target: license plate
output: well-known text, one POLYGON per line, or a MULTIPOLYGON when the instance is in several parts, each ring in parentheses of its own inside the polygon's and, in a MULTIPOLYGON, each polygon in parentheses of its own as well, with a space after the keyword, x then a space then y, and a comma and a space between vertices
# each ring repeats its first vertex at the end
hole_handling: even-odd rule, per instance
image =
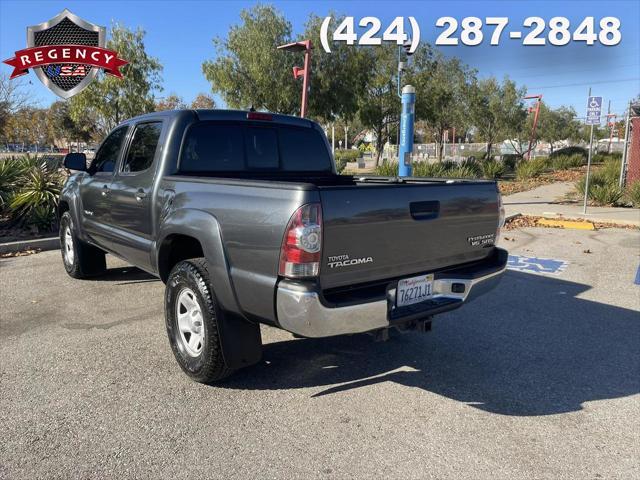
POLYGON ((429 274, 405 279, 399 280, 396 293, 396 306, 399 307, 405 306, 422 302, 432 296, 432 292, 434 276, 433 274, 429 274))

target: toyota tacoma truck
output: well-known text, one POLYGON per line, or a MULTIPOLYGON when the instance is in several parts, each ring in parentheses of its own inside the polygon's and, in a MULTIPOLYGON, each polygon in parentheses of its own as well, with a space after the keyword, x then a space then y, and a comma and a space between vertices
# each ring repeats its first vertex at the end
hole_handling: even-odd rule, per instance
POLYGON ((63 162, 71 173, 59 198, 60 238, 64 268, 74 279, 102 274, 106 268, 106 252, 160 278, 165 284, 164 309, 169 342, 179 366, 197 382, 212 383, 240 368, 260 361, 262 349, 260 323, 280 328, 300 337, 322 337, 370 332, 385 339, 389 329, 429 330, 433 315, 455 309, 496 285, 506 266, 507 252, 495 246, 504 217, 500 196, 495 181, 337 175, 328 140, 319 125, 307 119, 254 111, 184 110, 148 114, 123 122, 107 136, 88 165, 84 153, 69 153, 63 162))

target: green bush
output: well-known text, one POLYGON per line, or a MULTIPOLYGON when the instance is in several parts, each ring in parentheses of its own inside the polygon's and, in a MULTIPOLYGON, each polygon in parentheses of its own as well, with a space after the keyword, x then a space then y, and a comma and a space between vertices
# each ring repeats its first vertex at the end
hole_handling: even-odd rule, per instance
POLYGON ((14 220, 30 225, 34 225, 40 230, 49 230, 55 222, 58 200, 64 181, 64 177, 58 170, 53 162, 49 162, 33 157, 25 156, 17 160, 20 164, 21 171, 18 177, 14 180, 13 187, 8 204, 9 214, 14 220))
POLYGON ((622 155, 620 152, 614 152, 612 153, 599 153, 592 155, 592 163, 605 163, 613 161, 613 162, 617 161, 621 161, 622 155))
POLYGON ((463 169, 473 173, 476 178, 482 176, 482 167, 481 162, 477 160, 466 159, 460 163, 459 167, 463 169))
POLYGON ((570 147, 565 147, 554 151, 548 156, 552 159, 559 156, 568 156, 579 155, 584 159, 582 160, 586 162, 588 156, 588 152, 586 148, 581 147, 577 146, 568 146, 570 147))
POLYGON ((538 158, 529 160, 522 160, 517 164, 516 169, 516 178, 519 180, 526 180, 540 176, 544 172, 547 167, 547 163, 548 159, 545 157, 538 158))
POLYGON ((617 184, 608 183, 604 185, 595 185, 593 188, 589 188, 590 192, 589 196, 595 204, 606 206, 612 205, 614 206, 619 204, 623 196, 623 192, 617 184))
MULTIPOLYGON (((620 204, 624 194, 623 190, 618 185, 618 178, 620 165, 620 161, 613 159, 609 159, 605 164, 603 168, 592 173, 589 180, 589 191, 587 197, 594 204, 603 206, 616 205, 620 204)), ((584 176, 575 185, 576 190, 580 196, 584 196, 585 192, 585 188, 586 176, 584 176)))
POLYGON ((477 159, 481 159, 485 157, 486 156, 486 152, 482 151, 470 150, 459 150, 459 154, 463 157, 467 158, 469 157, 473 157, 477 159))
POLYGON ((512 154, 506 154, 501 157, 503 165, 510 171, 515 171, 516 166, 518 162, 522 159, 522 155, 512 154))
POLYGON ((627 202, 631 204, 635 208, 640 208, 640 180, 637 180, 629 185, 626 190, 625 195, 627 202))
POLYGON ((397 176, 398 172, 398 164, 395 162, 389 162, 385 160, 382 164, 376 167, 375 172, 376 175, 391 177, 397 176))
POLYGON ((484 161, 481 165, 482 171, 482 177, 489 179, 496 179, 501 177, 505 172, 505 167, 503 163, 499 161, 494 160, 484 161))
POLYGON ((344 149, 340 149, 334 151, 334 156, 336 167, 338 173, 342 173, 346 166, 347 162, 353 162, 360 158, 361 154, 360 150, 344 149))
POLYGON ((334 159, 344 159, 349 162, 353 162, 357 160, 362 155, 359 150, 351 149, 336 149, 334 155, 334 159))
POLYGON ((422 162, 415 162, 413 165, 413 175, 415 176, 431 178, 438 178, 445 177, 448 171, 444 164, 439 162, 433 163, 424 162, 424 161, 422 162))
POLYGON ((468 165, 461 164, 448 171, 446 177, 455 178, 478 178, 478 174, 476 170, 472 166, 468 165))
POLYGON ((19 157, 12 157, 14 156, 0 159, 0 213, 4 212, 7 209, 10 199, 18 187, 20 180, 24 174, 27 166, 26 162, 19 157))
POLYGON ((575 154, 571 155, 558 155, 550 157, 552 166, 554 170, 565 170, 582 166, 584 162, 584 157, 579 154, 575 154))

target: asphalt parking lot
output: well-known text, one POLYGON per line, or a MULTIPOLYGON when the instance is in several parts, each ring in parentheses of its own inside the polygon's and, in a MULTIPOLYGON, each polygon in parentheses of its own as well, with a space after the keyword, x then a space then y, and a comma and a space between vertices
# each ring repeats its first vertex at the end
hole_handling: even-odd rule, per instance
POLYGON ((429 334, 408 333, 377 344, 366 335, 317 340, 295 339, 285 332, 263 328, 263 363, 240 372, 219 387, 194 384, 180 371, 169 349, 163 322, 163 284, 113 258, 107 276, 91 281, 72 280, 65 274, 58 250, 0 261, 0 477, 5 478, 357 478, 577 478, 640 478, 640 285, 633 284, 640 261, 640 233, 636 230, 579 231, 529 228, 503 232, 502 244, 516 255, 557 259, 565 262, 554 275, 509 270, 498 289, 457 311, 438 317, 429 334))

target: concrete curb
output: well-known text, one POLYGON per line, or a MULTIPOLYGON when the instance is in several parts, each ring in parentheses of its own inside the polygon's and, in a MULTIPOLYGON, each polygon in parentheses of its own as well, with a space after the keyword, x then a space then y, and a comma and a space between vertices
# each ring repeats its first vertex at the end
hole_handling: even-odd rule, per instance
POLYGON ((23 240, 4 243, 0 243, 0 254, 20 252, 21 251, 33 249, 38 249, 42 251, 60 249, 60 241, 58 237, 48 237, 50 238, 45 238, 30 240, 23 240))

